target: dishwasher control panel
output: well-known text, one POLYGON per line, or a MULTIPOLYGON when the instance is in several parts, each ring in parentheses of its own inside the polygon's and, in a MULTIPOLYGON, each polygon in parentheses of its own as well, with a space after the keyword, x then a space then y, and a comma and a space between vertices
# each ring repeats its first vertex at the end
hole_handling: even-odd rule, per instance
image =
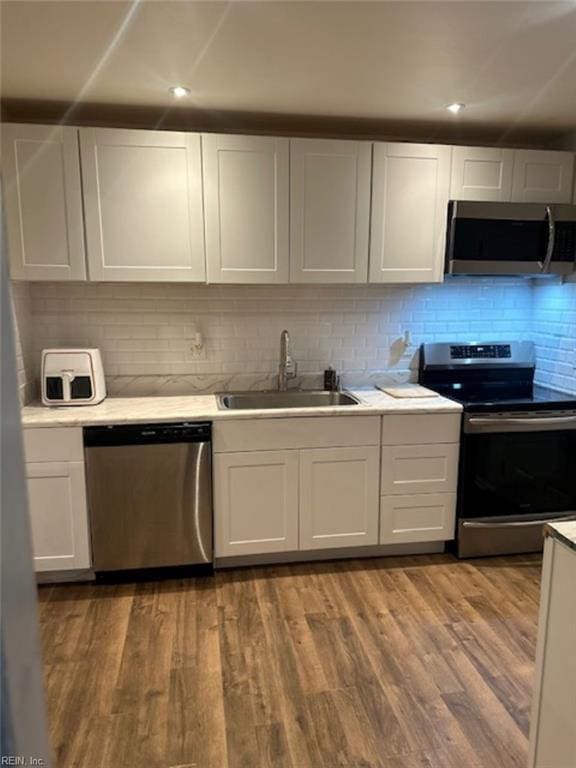
POLYGON ((86 447, 125 445, 142 445, 150 443, 180 443, 211 442, 211 422, 179 422, 175 423, 128 424, 92 427, 84 427, 84 443, 86 447))

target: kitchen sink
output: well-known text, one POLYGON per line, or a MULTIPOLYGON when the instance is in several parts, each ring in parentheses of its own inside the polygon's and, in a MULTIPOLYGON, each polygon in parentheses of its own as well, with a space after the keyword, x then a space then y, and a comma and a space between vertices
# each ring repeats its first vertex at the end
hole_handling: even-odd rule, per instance
POLYGON ((222 409, 238 410, 253 409, 265 409, 307 408, 337 406, 353 406, 359 404, 359 400, 349 393, 334 391, 263 391, 259 392, 246 392, 217 395, 218 406, 222 409))

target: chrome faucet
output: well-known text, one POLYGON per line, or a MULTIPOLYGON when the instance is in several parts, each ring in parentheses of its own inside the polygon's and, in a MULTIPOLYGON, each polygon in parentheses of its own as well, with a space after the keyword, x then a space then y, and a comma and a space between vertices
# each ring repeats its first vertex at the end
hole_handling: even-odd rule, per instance
POLYGON ((283 330, 280 339, 280 360, 278 376, 278 387, 279 391, 286 391, 288 388, 288 380, 296 377, 297 373, 297 365, 291 356, 290 351, 290 337, 287 330, 283 330))

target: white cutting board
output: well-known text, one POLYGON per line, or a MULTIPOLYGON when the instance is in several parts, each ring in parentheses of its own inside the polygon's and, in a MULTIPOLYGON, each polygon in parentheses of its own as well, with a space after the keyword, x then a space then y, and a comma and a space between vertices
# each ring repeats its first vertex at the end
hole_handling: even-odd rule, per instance
POLYGON ((419 385, 408 383, 394 386, 384 385, 378 385, 378 389, 395 398, 424 398, 437 397, 437 394, 419 385))

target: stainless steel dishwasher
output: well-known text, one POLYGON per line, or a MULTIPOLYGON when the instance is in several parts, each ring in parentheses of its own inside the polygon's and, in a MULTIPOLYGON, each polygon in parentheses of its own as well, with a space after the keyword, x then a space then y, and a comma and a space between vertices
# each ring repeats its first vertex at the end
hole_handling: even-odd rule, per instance
POLYGON ((96 573, 125 570, 181 566, 211 566, 213 558, 212 524, 211 423, 171 423, 84 428, 89 512, 91 524, 93 567, 96 573))

